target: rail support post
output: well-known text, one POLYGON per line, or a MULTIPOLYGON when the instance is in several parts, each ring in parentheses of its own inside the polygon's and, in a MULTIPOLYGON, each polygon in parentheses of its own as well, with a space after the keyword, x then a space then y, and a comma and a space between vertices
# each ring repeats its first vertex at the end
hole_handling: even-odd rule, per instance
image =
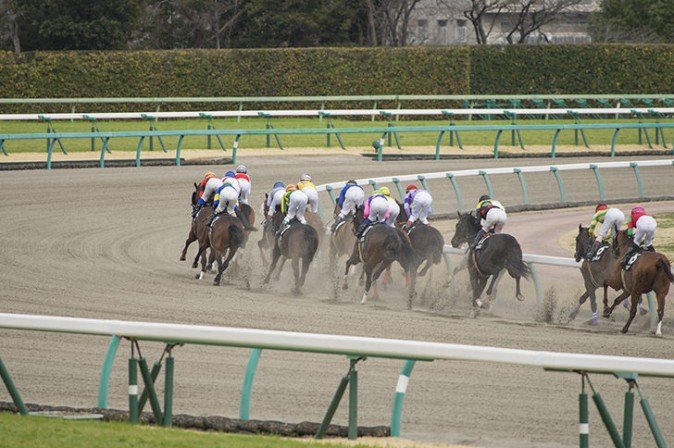
POLYGON ((232 147, 232 164, 236 164, 237 162, 237 152, 239 145, 239 141, 241 137, 241 134, 237 134, 233 142, 232 147))
POLYGON ((480 170, 479 172, 480 176, 482 176, 486 186, 488 194, 491 196, 494 196, 493 189, 489 176, 489 174, 484 170, 480 170))
POLYGON ((557 129, 554 134, 553 137, 551 147, 551 155, 550 153, 551 158, 555 158, 556 156, 556 150, 558 138, 561 132, 561 129, 557 129))
POLYGON ((145 136, 141 136, 137 145, 135 163, 136 167, 140 167, 141 165, 141 152, 145 136))
POLYGON ((637 389, 640 399, 640 404, 642 408, 644 414, 647 420, 650 429, 655 441, 658 448, 667 448, 667 445, 661 432, 649 403, 648 401, 642 394, 639 387, 637 385, 637 389))
POLYGON ((504 111, 504 116, 511 121, 511 125, 513 128, 511 131, 511 145, 514 146, 516 145, 516 138, 521 149, 525 151, 524 143, 520 131, 517 127, 516 118, 516 114, 512 112, 508 111, 504 111))
POLYGON ((639 198, 643 198, 644 196, 644 190, 642 180, 640 174, 639 168, 637 162, 631 162, 630 165, 632 168, 636 179, 639 197, 639 198))
POLYGON ((574 128, 574 142, 575 146, 579 146, 579 134, 581 135, 583 142, 584 146, 589 149, 590 147, 585 133, 583 128, 581 126, 580 117, 578 113, 571 110, 566 111, 574 120, 574 124, 578 126, 574 128))
POLYGON ((253 383, 254 378, 261 354, 262 350, 258 348, 251 350, 249 357, 242 390, 240 406, 240 420, 248 420, 250 417, 250 405, 253 383))
POLYGON ((394 398, 394 403, 391 421, 391 437, 399 437, 400 435, 403 403, 410 377, 416 360, 406 360, 400 375, 396 386, 396 390, 394 398))
POLYGON ((599 195, 599 200, 602 201, 605 199, 605 191, 603 181, 599 172, 599 170, 598 165, 594 164, 590 164, 590 167, 593 171, 597 182, 599 195))
POLYGON ((455 178, 453 173, 449 172, 445 174, 447 175, 446 176, 450 181, 454 191, 457 203, 457 206, 458 210, 464 210, 464 206, 461 195, 461 191, 459 186, 455 178))
POLYGON ((593 388, 588 377, 588 382, 593 393, 592 398, 595 404, 603 422, 611 438, 613 443, 616 448, 625 448, 621 437, 615 425, 608 409, 600 394, 593 388))
POLYGON ((381 116, 387 119, 387 128, 390 130, 387 132, 388 136, 388 141, 387 143, 389 147, 392 146, 392 137, 395 141, 398 151, 402 149, 400 143, 398 134, 395 130, 395 126, 392 122, 392 114, 384 111, 380 111, 381 116))
POLYGON ((173 390, 174 374, 174 359, 170 350, 169 349, 165 367, 164 402, 164 414, 162 424, 165 427, 171 427, 172 425, 173 390))
POLYGON ((138 361, 132 353, 132 357, 128 361, 128 374, 129 378, 128 385, 129 407, 129 421, 133 424, 139 423, 138 392, 137 376, 138 372, 138 361))
POLYGON ((581 372, 582 384, 581 392, 579 396, 579 444, 580 448, 589 448, 589 420, 588 397, 585 391, 585 374, 581 372))
POLYGON ((335 206, 337 202, 334 196, 333 190, 332 186, 328 185, 326 185, 326 191, 328 194, 330 198, 333 205, 334 206, 335 206))
MULTIPOLYGON (((462 143, 459 132, 454 130, 449 130, 449 145, 454 147, 454 136, 456 136, 457 145, 460 149, 464 149, 462 143)), ((456 125, 454 118, 454 114, 451 112, 443 110, 441 114, 449 119, 449 126, 452 127, 456 125)), ((441 140, 441 135, 439 139, 441 140)))
POLYGON ((528 193, 526 182, 524 176, 521 169, 519 168, 514 168, 513 171, 518 177, 521 186, 523 197, 523 202, 526 206, 529 202, 528 193))
POLYGON ((493 150, 493 155, 494 159, 498 159, 498 152, 501 135, 503 131, 504 130, 500 129, 497 132, 495 139, 493 150))
POLYGON ((101 409, 107 409, 107 400, 109 384, 109 380, 117 350, 121 340, 119 336, 112 336, 104 360, 99 383, 98 402, 97 407, 101 409))
POLYGON ((556 180, 558 187, 560 195, 560 201, 562 204, 566 204, 565 189, 564 184, 559 172, 558 168, 556 166, 552 166, 551 165, 550 170, 553 174, 556 180))
MULTIPOLYGON (((145 358, 139 357, 138 361, 145 388, 143 395, 149 397, 151 406, 155 421, 158 424, 163 421, 163 418, 161 409, 154 386, 154 380, 151 375, 145 358)), ((140 415, 141 409, 140 403, 138 403, 138 412, 140 415)))
POLYGON ((393 177, 392 180, 395 186, 401 200, 401 202, 404 201, 405 194, 404 194, 402 189, 400 185, 400 181, 397 177, 393 177))
POLYGON ((19 411, 20 415, 27 415, 28 411, 22 399, 18 390, 15 385, 11 376, 8 370, 0 357, 0 375, 15 405, 19 411))
POLYGON ((610 157, 615 157, 617 139, 619 134, 620 128, 616 128, 612 136, 611 143, 610 153, 610 157))

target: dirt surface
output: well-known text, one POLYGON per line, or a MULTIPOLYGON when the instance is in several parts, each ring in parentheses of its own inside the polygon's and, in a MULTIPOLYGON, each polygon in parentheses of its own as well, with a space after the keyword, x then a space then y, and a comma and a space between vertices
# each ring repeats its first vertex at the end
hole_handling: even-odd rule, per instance
MULTIPOLYGON (((288 265, 279 283, 262 288, 263 269, 253 235, 238 271, 225 276, 225 286, 211 286, 212 274, 198 282, 189 263, 177 260, 188 231, 191 185, 206 169, 198 166, 6 172, 0 174, 0 310, 7 312, 232 326, 396 338, 543 350, 668 358, 674 358, 674 323, 670 306, 666 311, 662 340, 651 337, 647 317, 637 317, 628 336, 618 334, 626 313, 620 308, 614 321, 602 321, 598 327, 588 327, 589 306, 568 326, 553 323, 574 304, 581 288, 581 275, 574 269, 540 268, 548 300, 538 307, 531 282, 524 282, 525 303, 513 300, 513 282, 505 277, 492 312, 470 320, 466 275, 461 273, 454 288, 444 289, 444 268, 433 269, 430 280, 420 282, 422 299, 408 312, 398 269, 380 301, 357 305, 361 292, 354 277, 350 289, 334 299, 331 277, 324 254, 312 265, 303 296, 292 296, 288 265), (541 315, 548 316, 552 324, 540 322, 541 315)), ((526 367, 466 362, 417 363, 410 382, 403 417, 403 435, 406 439, 491 447, 576 447, 580 380, 576 375, 546 372, 526 367)), ((101 364, 108 342, 106 338, 33 332, 0 331, 0 353, 27 402, 86 407, 95 405, 101 364)), ((336 356, 267 351, 262 355, 253 390, 251 418, 292 421, 320 421, 349 362, 336 356)), ((242 157, 253 178, 253 205, 259 206, 261 196, 276 178, 295 181, 300 172, 309 171, 317 183, 363 177, 482 167, 550 164, 550 159, 427 161, 376 163, 355 155, 274 157, 242 157)), ((236 417, 248 350, 227 348, 188 346, 176 349, 175 413, 236 417)), ((558 238, 592 216, 590 208, 511 215, 507 228, 529 253, 568 255, 558 238)), ((369 359, 360 365, 359 423, 366 425, 388 424, 401 361, 369 359)), ((647 378, 639 381, 668 440, 674 439, 674 397, 671 381, 647 378)), ((130 349, 124 342, 115 362, 110 391, 110 407, 126 408, 126 362, 130 349)), ((613 411, 614 420, 620 421, 625 385, 610 376, 592 376, 593 383, 613 411)), ((587 199, 597 195, 593 174, 589 172, 563 172, 569 200, 587 199)), ((631 170, 604 170, 603 175, 609 197, 634 197, 635 183, 631 170)), ((559 200, 556 185, 550 174, 526 175, 532 204, 559 200)), ((642 169, 648 195, 669 194, 674 184, 670 167, 642 169)), ((492 177, 499 198, 505 205, 521 203, 521 189, 513 175, 492 177)), ((457 209, 448 181, 431 181, 436 213, 457 209)), ((592 446, 608 446, 610 442, 595 409, 590 412, 592 446)), ((471 205, 484 190, 482 179, 460 179, 465 204, 471 205)), ((653 446, 645 419, 636 416, 634 446, 653 446)), ((154 360, 162 350, 158 344, 142 343, 143 355, 154 360)), ((346 424, 346 404, 337 411, 335 423, 346 424)), ((661 212, 674 208, 670 202, 647 205, 661 212)), ((448 242, 454 226, 446 223, 440 225, 448 242)), ((0 400, 10 400, 7 392, 0 388, 0 400)), ((589 160, 564 159, 563 164, 589 160)))

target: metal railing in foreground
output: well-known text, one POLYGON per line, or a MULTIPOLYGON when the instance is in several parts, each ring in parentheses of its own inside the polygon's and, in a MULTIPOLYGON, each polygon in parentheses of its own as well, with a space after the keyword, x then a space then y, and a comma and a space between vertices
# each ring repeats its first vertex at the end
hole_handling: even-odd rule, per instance
MULTIPOLYGON (((552 352, 416 341, 240 328, 92 319, 0 313, 0 328, 16 330, 29 330, 113 337, 113 341, 123 338, 131 340, 132 354, 129 360, 129 414, 131 422, 137 422, 145 398, 149 398, 156 421, 170 427, 172 419, 174 359, 172 353, 177 344, 195 344, 318 353, 347 356, 350 364, 348 373, 342 380, 316 437, 323 435, 348 385, 350 389, 349 422, 349 438, 357 438, 357 363, 367 357, 398 359, 408 360, 396 387, 396 395, 405 393, 413 361, 451 360, 489 362, 533 367, 560 372, 573 372, 581 374, 583 380, 580 398, 580 433, 581 447, 587 446, 587 397, 584 386, 589 374, 612 374, 627 381, 629 394, 633 393, 639 375, 674 378, 674 360, 552 352), (137 357, 134 349, 140 341, 152 341, 166 343, 167 349, 164 410, 161 409, 154 386, 154 379, 150 371, 144 358, 137 357), (138 366, 146 387, 139 400, 137 374, 138 366)), ((616 447, 630 446, 631 430, 621 438, 601 397, 589 383, 594 394, 593 398, 616 447)), ((658 447, 666 445, 648 403, 639 390, 643 409, 658 447)), ((6 387, 18 395, 16 387, 5 379, 10 375, 3 365, 2 372, 6 387)), ((632 413, 626 396, 626 412, 629 416, 630 429, 632 413)), ((402 401, 396 396, 395 404, 402 406, 402 401)))

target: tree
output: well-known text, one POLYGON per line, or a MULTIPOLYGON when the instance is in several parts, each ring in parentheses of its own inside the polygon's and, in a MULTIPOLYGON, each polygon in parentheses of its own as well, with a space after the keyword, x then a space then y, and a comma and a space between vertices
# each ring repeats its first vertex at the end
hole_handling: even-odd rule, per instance
POLYGON ((22 15, 23 11, 16 0, 0 0, 0 48, 2 48, 1 41, 10 41, 16 56, 18 56, 21 52, 21 42, 19 36, 19 17, 22 15))
MULTIPOLYGON (((507 42, 511 44, 516 43, 520 44, 526 42, 528 37, 533 33, 539 31, 543 26, 552 22, 562 13, 573 11, 573 8, 583 2, 583 0, 512 0, 505 6, 511 18, 512 27, 506 36, 507 42)), ((543 36, 547 42, 547 37, 543 34, 543 36)))
POLYGON ((22 9, 27 12, 18 17, 18 35, 25 50, 103 50, 127 48, 127 44, 138 27, 139 19, 145 0, 88 0, 84 1, 62 0, 21 0, 22 9))
POLYGON ((674 0, 652 0, 648 1, 632 0, 603 0, 599 12, 593 14, 590 25, 590 30, 593 40, 601 42, 674 42, 674 0))
POLYGON ((405 46, 409 44, 410 28, 410 19, 420 0, 363 0, 367 11, 368 22, 368 43, 373 46, 378 45, 387 46, 405 46))
POLYGON ((488 43, 488 38, 492 31, 497 20, 500 16, 501 12, 506 8, 508 2, 503 0, 469 0, 468 4, 464 7, 462 12, 465 18, 470 22, 474 29, 477 44, 482 44, 484 45, 488 43))

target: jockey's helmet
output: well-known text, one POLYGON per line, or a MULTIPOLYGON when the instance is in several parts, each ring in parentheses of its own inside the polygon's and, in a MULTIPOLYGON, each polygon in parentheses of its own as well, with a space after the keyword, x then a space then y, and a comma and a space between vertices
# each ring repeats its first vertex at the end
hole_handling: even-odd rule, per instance
POLYGON ((418 189, 416 185, 412 184, 408 184, 406 188, 406 193, 407 193, 413 190, 417 190, 418 189))
POLYGON ((596 206, 595 211, 596 212, 608 209, 608 207, 606 203, 600 203, 596 206))
POLYGON ((280 181, 276 181, 273 186, 274 189, 279 188, 285 188, 285 187, 284 183, 280 181))
POLYGON ((225 175, 225 178, 234 178, 236 177, 236 173, 235 172, 230 170, 231 171, 227 171, 225 175))
POLYGON ((204 175, 203 179, 207 181, 209 179, 217 177, 217 175, 215 173, 211 172, 206 172, 204 175))
POLYGON ((381 194, 386 196, 390 196, 391 195, 390 191, 388 187, 382 187, 377 191, 381 194))
POLYGON ((300 181, 309 181, 309 183, 312 179, 310 175, 306 173, 302 173, 300 177, 300 181))
POLYGON ((357 182, 354 180, 348 180, 346 183, 346 185, 357 185, 357 182))
POLYGON ((288 192, 297 190, 297 189, 296 185, 292 184, 290 184, 285 187, 285 191, 288 192))
POLYGON ((247 167, 244 165, 238 165, 236 169, 236 173, 247 173, 247 167))
POLYGON ((492 199, 488 194, 484 194, 480 196, 478 203, 480 203, 486 200, 488 200, 492 199))
POLYGON ((632 215, 637 214, 644 214, 646 213, 644 207, 642 206, 636 206, 632 208, 631 213, 632 215))

